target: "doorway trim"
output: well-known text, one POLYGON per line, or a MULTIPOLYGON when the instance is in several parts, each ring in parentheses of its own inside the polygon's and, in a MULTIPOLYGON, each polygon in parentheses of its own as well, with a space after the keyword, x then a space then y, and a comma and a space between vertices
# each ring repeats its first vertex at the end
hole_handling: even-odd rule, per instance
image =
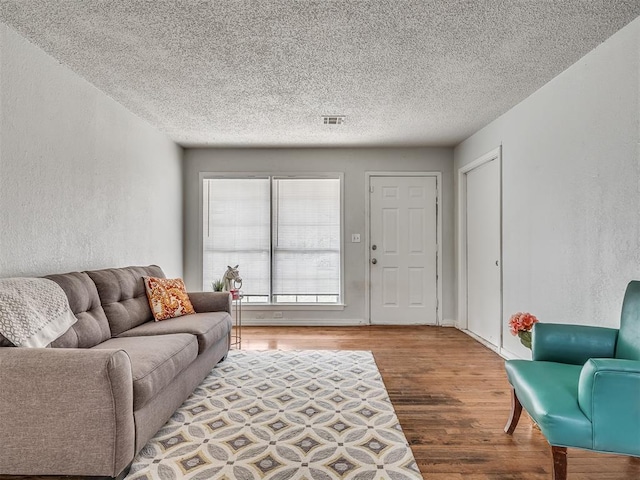
MULTIPOLYGON (((502 145, 486 153, 458 170, 458 238, 457 247, 458 269, 458 304, 457 327, 488 346, 491 345, 468 331, 468 318, 467 303, 468 299, 467 282, 467 230, 466 226, 467 208, 467 173, 490 161, 497 160, 499 169, 500 199, 499 217, 500 221, 500 256, 499 260, 500 278, 500 317, 503 317, 503 285, 502 218, 502 145)), ((503 339, 503 327, 501 324, 498 349, 502 351, 503 339)))
POLYGON ((437 254, 436 267, 437 308, 436 315, 436 325, 442 325, 442 266, 443 262, 442 249, 442 176, 442 172, 428 172, 366 171, 365 176, 365 233, 364 237, 365 285, 365 320, 366 324, 371 325, 371 314, 370 295, 371 291, 370 276, 370 225, 370 193, 371 177, 436 177, 436 190, 437 194, 436 203, 437 254))

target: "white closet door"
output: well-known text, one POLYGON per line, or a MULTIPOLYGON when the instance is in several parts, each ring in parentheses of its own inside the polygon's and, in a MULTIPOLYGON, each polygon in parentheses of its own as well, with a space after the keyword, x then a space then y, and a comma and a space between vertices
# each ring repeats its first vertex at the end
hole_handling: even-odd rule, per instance
POLYGON ((467 326, 468 330, 496 347, 500 347, 501 339, 501 269, 499 264, 500 258, 500 167, 498 159, 494 159, 475 168, 466 173, 467 291, 467 326))

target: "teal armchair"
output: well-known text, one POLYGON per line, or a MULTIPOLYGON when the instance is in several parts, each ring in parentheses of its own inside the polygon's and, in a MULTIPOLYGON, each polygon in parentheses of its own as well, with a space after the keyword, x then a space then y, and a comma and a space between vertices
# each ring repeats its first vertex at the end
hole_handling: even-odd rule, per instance
POLYGON ((515 429, 523 407, 538 426, 552 448, 553 466, 553 480, 565 480, 567 475, 567 447, 634 456, 640 456, 640 281, 631 281, 627 287, 623 303, 619 329, 574 325, 539 323, 534 325, 532 340, 532 360, 508 360, 505 365, 512 392, 512 409, 504 432, 512 434, 515 429))

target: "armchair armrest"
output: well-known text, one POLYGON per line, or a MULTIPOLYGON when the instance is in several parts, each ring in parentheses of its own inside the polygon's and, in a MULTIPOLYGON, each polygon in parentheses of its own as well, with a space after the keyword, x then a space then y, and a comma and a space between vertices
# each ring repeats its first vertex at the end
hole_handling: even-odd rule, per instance
POLYGON ((231 313, 231 294, 228 292, 188 292, 189 298, 194 308, 197 313, 209 312, 224 311, 231 313))
POLYGON ((594 449, 632 455, 640 456, 640 361, 620 359, 594 359, 587 360, 581 371, 578 387, 578 403, 585 416, 592 421, 594 449))
POLYGON ((133 419, 133 390, 131 364, 128 356, 123 350, 110 350, 0 347, 0 424, 2 428, 2 447, 0 451, 0 473, 17 475, 99 475, 116 476, 133 460, 135 435, 133 419))
POLYGON ((590 358, 610 358, 614 356, 618 330, 609 328, 589 326, 564 324, 536 323, 533 328, 532 343, 532 360, 547 361, 569 364, 583 365, 590 358))

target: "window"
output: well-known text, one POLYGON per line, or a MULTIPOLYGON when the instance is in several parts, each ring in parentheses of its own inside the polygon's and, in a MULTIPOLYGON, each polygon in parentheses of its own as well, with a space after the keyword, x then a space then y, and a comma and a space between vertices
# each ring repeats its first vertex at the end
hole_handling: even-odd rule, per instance
POLYGON ((330 304, 341 303, 341 180, 338 175, 328 176, 270 176, 246 178, 231 177, 205 178, 203 182, 203 290, 212 290, 212 283, 221 278, 228 265, 238 265, 243 281, 242 289, 247 302, 281 304, 285 303, 330 304))

